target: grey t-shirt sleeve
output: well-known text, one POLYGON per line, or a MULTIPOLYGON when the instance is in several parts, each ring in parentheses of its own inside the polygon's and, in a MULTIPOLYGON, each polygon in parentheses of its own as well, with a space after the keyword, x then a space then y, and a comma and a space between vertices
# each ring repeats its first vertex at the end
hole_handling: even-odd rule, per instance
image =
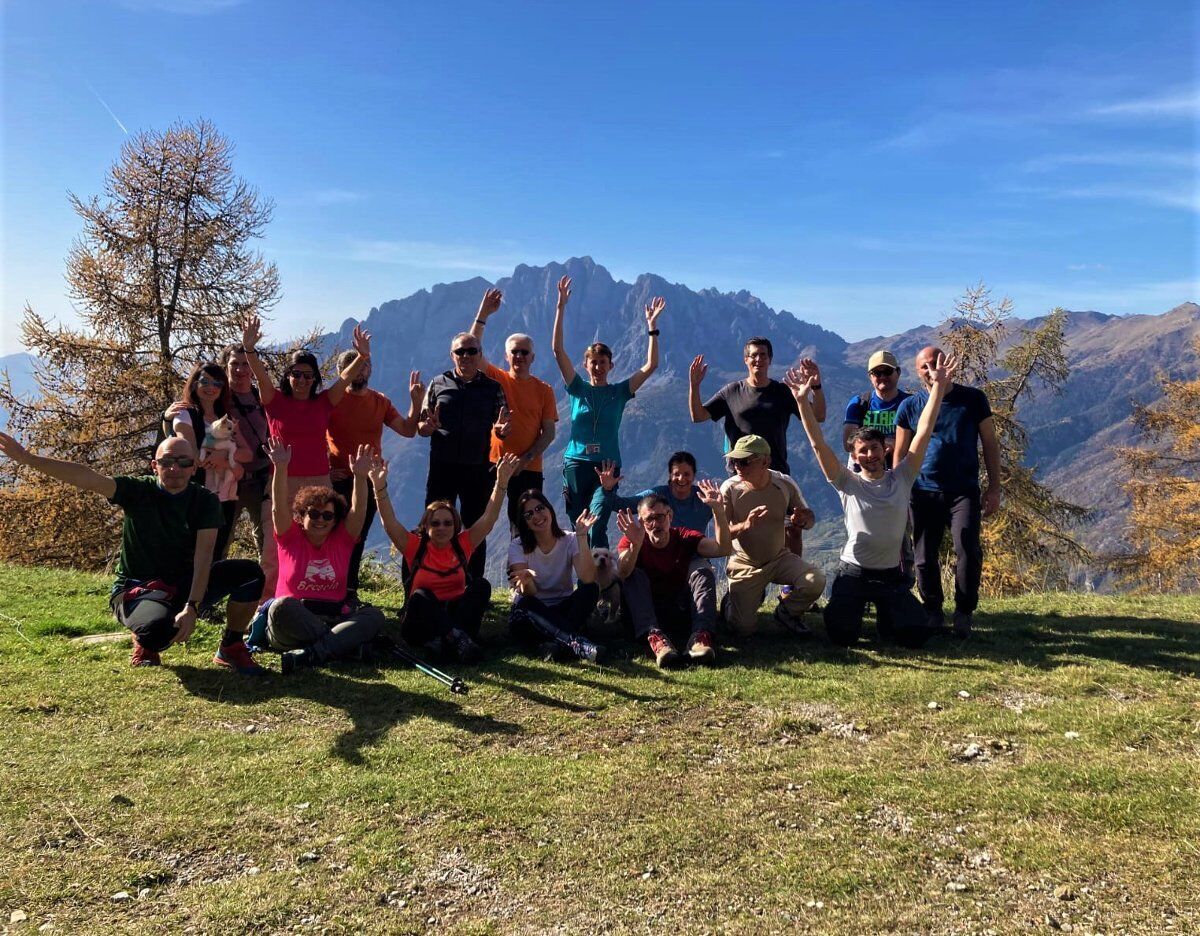
POLYGON ((728 400, 729 389, 735 384, 730 384, 723 387, 702 405, 708 412, 712 420, 717 421, 727 418, 731 412, 728 400))

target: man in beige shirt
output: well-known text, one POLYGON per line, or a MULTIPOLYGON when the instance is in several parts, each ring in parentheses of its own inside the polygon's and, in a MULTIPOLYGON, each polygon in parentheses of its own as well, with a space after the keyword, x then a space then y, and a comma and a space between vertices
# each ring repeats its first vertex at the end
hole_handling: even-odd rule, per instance
POLYGON ((795 482, 789 476, 770 469, 771 453, 768 442, 755 434, 741 437, 727 455, 727 462, 735 474, 721 486, 735 549, 727 564, 729 590, 723 605, 724 620, 736 633, 745 636, 756 631, 758 607, 762 604, 768 584, 792 585, 792 591, 781 599, 775 613, 776 621, 795 634, 808 636, 811 632, 802 618, 824 591, 825 577, 821 570, 787 549, 785 524, 789 522, 805 530, 814 526, 814 517, 795 482))

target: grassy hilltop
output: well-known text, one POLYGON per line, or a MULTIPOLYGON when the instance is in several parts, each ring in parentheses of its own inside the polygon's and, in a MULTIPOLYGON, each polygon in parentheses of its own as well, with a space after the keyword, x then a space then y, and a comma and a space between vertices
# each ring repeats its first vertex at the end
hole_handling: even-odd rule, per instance
MULTIPOLYGON (((80 645, 66 638, 115 629, 106 612, 107 578, 0 566, 0 707, 4 796, 0 800, 0 926, 15 932, 453 932, 1106 933, 1195 933, 1200 923, 1200 598, 1045 595, 983 605, 975 639, 910 652, 868 644, 848 653, 768 631, 744 650, 723 652, 721 668, 662 674, 637 654, 604 668, 543 663, 519 656, 491 621, 493 659, 465 672, 472 693, 459 699, 411 669, 347 667, 253 680, 218 671, 209 663, 218 630, 204 626, 190 647, 168 651, 162 669, 130 669, 127 643, 80 645)), ((400 596, 383 591, 374 599, 392 609, 400 596)))

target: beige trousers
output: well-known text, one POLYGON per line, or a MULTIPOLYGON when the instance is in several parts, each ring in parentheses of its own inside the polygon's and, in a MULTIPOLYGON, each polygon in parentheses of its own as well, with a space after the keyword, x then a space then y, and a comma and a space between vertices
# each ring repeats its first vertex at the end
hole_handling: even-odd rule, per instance
POLYGON ((796 617, 811 607, 823 593, 826 577, 820 569, 788 550, 761 566, 753 566, 732 555, 727 564, 728 592, 724 607, 726 624, 737 633, 744 636, 754 633, 757 628, 757 612, 764 599, 768 584, 791 585, 794 589, 783 601, 785 608, 796 617))

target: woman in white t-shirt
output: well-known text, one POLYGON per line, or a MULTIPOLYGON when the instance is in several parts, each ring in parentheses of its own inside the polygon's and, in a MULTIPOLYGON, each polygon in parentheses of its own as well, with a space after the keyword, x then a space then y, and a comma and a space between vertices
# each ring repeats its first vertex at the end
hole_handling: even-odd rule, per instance
POLYGON ((595 661, 603 649, 581 636, 599 597, 594 560, 587 544, 587 532, 596 519, 587 509, 576 519, 574 532, 564 532, 559 526, 554 509, 540 490, 530 489, 520 496, 517 505, 517 536, 510 546, 508 558, 509 578, 513 593, 510 627, 515 637, 527 645, 539 644, 545 654, 556 659, 584 659, 595 661))

